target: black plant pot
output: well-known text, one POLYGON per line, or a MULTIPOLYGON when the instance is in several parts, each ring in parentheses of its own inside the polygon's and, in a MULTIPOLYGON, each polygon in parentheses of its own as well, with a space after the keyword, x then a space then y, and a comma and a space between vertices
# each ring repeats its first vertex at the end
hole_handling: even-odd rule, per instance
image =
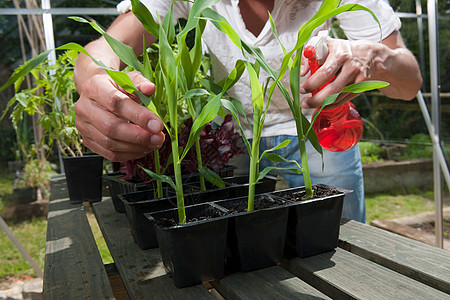
MULTIPOLYGON (((332 191, 332 195, 318 198, 294 202, 289 209, 288 228, 286 238, 286 255, 295 255, 302 258, 330 251, 336 248, 338 244, 339 231, 344 197, 347 191, 324 185, 316 185, 315 188, 319 189, 332 191)), ((298 187, 272 193, 289 201, 293 197, 304 195, 305 191, 304 187, 298 187)))
POLYGON ((25 204, 36 201, 37 199, 37 187, 33 187, 27 186, 28 187, 19 188, 15 188, 13 189, 13 193, 6 196, 6 206, 10 207, 16 205, 25 204))
POLYGON ((156 188, 156 182, 127 180, 121 178, 126 174, 119 172, 115 172, 113 173, 106 174, 102 176, 108 181, 109 185, 110 194, 116 212, 121 213, 125 213, 125 208, 123 203, 120 199, 118 195, 120 194, 131 193, 135 192, 148 190, 156 188))
POLYGON ((181 225, 169 226, 159 225, 158 220, 163 219, 173 219, 178 221, 178 213, 177 208, 145 215, 154 222, 163 264, 173 279, 175 286, 180 288, 202 283, 206 281, 216 280, 222 278, 224 274, 224 269, 226 248, 227 228, 228 220, 223 211, 209 204, 202 204, 186 207, 186 215, 189 223, 181 225), (196 219, 196 221, 189 222, 190 219, 196 219))
MULTIPOLYGON (((176 207, 176 196, 174 191, 170 188, 165 188, 165 198, 155 199, 156 195, 154 190, 149 190, 132 193, 123 194, 119 194, 118 197, 125 209, 135 243, 142 249, 146 249, 158 247, 156 236, 154 232, 153 226, 143 214, 176 207)), ((198 204, 247 195, 248 191, 248 176, 236 176, 234 177, 222 178, 227 186, 224 188, 217 188, 204 191, 198 191, 199 183, 193 183, 185 185, 184 201, 186 206, 191 205, 198 204)), ((255 190, 257 194, 275 190, 276 179, 269 176, 264 178, 256 185, 255 190)))
MULTIPOLYGON (((158 247, 158 244, 155 232, 153 228, 153 225, 144 214, 145 213, 155 212, 171 208, 176 207, 176 197, 168 197, 157 199, 155 193, 157 191, 151 190, 143 191, 118 195, 119 201, 123 204, 130 227, 134 242, 143 250, 158 247)), ((165 189, 165 195, 167 195, 167 191, 165 189)))
POLYGON ((80 203, 84 201, 95 202, 101 201, 102 197, 102 181, 103 161, 103 157, 99 155, 90 153, 77 157, 64 157, 63 160, 67 184, 71 203, 74 204, 80 203))
POLYGON ((230 213, 229 224, 227 266, 231 271, 238 269, 242 271, 250 271, 262 268, 276 265, 281 262, 284 250, 285 242, 286 229, 288 217, 288 208, 286 202, 271 196, 270 194, 255 195, 255 210, 251 212, 243 212, 233 213, 234 210, 240 211, 243 207, 247 208, 247 197, 218 201, 213 203, 226 209, 230 213), (274 207, 258 209, 258 203, 265 199, 274 203, 274 207))

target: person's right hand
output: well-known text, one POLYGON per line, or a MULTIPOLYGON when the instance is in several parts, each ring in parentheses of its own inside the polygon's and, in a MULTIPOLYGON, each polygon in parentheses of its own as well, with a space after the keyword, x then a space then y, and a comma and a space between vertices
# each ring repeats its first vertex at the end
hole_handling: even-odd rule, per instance
MULTIPOLYGON (((125 92, 103 71, 96 74, 90 78, 77 85, 80 96, 75 106, 76 118, 75 124, 83 139, 83 143, 90 149, 111 161, 123 161, 143 157, 151 151, 160 148, 164 142, 163 125, 161 119, 141 104, 138 98, 125 92)), ((138 72, 130 72, 129 76, 137 88, 147 96, 153 95, 156 86, 138 72)))

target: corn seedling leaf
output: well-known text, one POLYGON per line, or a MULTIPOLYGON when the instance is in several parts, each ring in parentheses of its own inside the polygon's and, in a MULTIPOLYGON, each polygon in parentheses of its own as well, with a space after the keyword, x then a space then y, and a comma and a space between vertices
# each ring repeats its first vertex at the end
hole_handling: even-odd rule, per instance
POLYGON ((140 21, 143 25, 146 30, 156 38, 159 39, 159 29, 160 25, 156 22, 152 15, 145 5, 139 0, 131 0, 133 13, 140 21))
POLYGON ((4 84, 0 87, 0 91, 2 91, 9 86, 14 83, 21 78, 22 78, 32 70, 42 63, 45 60, 52 50, 48 50, 48 51, 43 52, 37 56, 27 61, 22 68, 18 68, 4 84))
POLYGON ((232 102, 232 101, 226 99, 222 99, 221 102, 223 107, 229 111, 233 116, 239 127, 242 138, 246 146, 249 153, 250 155, 251 151, 251 146, 249 142, 244 133, 244 131, 239 118, 239 111, 237 108, 237 104, 243 105, 238 101, 237 100, 232 102))
POLYGON ((214 185, 220 188, 224 188, 225 186, 225 184, 222 179, 219 175, 208 168, 207 167, 203 167, 198 169, 199 173, 208 181, 214 185))
POLYGON ((276 146, 272 148, 265 150, 262 154, 259 160, 260 161, 267 153, 275 151, 279 149, 281 149, 285 147, 290 144, 291 140, 285 140, 276 146))
POLYGON ((207 90, 200 88, 195 88, 197 89, 192 89, 188 91, 184 94, 183 98, 187 99, 204 96, 206 95, 210 95, 210 94, 207 90))
POLYGON ((176 191, 176 186, 172 178, 166 175, 159 175, 148 169, 142 166, 140 166, 141 169, 152 178, 161 182, 164 182, 168 184, 176 191))
POLYGON ((201 112, 198 116, 194 121, 190 132, 189 137, 183 152, 180 158, 181 161, 195 142, 199 137, 205 125, 213 120, 217 114, 220 107, 221 94, 215 96, 210 100, 208 102, 203 108, 201 112))
POLYGON ((346 92, 353 93, 360 93, 371 90, 378 89, 388 86, 389 84, 388 82, 372 80, 370 81, 365 81, 357 83, 347 86, 342 89, 341 93, 348 93, 346 92))
POLYGON ((203 12, 211 6, 216 4, 221 1, 219 0, 196 0, 191 8, 189 13, 188 20, 184 28, 180 33, 180 35, 186 35, 190 30, 194 29, 197 25, 198 19, 202 14, 203 12))

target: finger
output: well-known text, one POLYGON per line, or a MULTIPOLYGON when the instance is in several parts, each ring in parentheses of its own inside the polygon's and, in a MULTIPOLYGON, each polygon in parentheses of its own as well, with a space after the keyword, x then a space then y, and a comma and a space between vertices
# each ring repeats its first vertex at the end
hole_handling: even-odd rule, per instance
MULTIPOLYGON (((96 127, 89 123, 80 123, 76 125, 84 132, 89 132, 85 136, 94 141, 101 146, 114 152, 128 152, 143 153, 151 151, 160 148, 164 139, 164 133, 156 134, 152 134, 149 138, 145 137, 145 139, 137 138, 134 142, 130 137, 131 142, 111 138, 103 134, 95 128, 96 127), (143 143, 144 140, 149 140, 148 144, 145 142, 143 143)), ((130 124, 135 127, 138 126, 130 124)))
POLYGON ((300 93, 304 94, 311 93, 315 91, 320 89, 321 87, 327 83, 335 76, 339 69, 336 65, 324 64, 313 74, 308 77, 300 86, 300 93))
POLYGON ((113 162, 121 162, 129 160, 137 159, 143 157, 149 153, 150 152, 137 152, 139 153, 131 152, 126 152, 112 151, 103 147, 95 141, 89 138, 83 138, 83 143, 90 149, 94 152, 99 154, 105 158, 113 162))
POLYGON ((135 71, 133 72, 129 72, 128 74, 130 78, 134 84, 138 89, 140 91, 146 96, 150 96, 154 93, 156 88, 154 84, 139 72, 135 71))
POLYGON ((86 101, 77 101, 75 108, 77 114, 76 125, 85 136, 94 139, 105 147, 113 147, 112 150, 122 150, 130 144, 142 147, 137 150, 149 150, 154 149, 162 145, 164 138, 163 132, 154 133, 119 118, 93 101, 86 101))
MULTIPOLYGON (((128 120, 137 125, 154 133, 160 133, 163 129, 163 123, 158 116, 145 107, 137 103, 124 93, 113 87, 106 76, 95 76, 88 85, 91 92, 87 95, 94 95, 92 98, 96 99, 96 102, 102 107, 113 114, 123 119, 128 120)), ((97 116, 93 115, 92 118, 98 118, 97 116)))

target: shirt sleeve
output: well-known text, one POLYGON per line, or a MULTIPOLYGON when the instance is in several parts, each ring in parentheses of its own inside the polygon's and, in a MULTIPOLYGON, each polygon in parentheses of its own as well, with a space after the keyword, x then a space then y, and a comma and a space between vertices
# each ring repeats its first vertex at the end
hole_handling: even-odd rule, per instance
POLYGON ((387 1, 383 0, 341 0, 341 5, 349 3, 359 4, 373 11, 380 23, 381 27, 381 36, 380 33, 380 29, 377 23, 369 12, 365 11, 359 11, 345 12, 340 14, 336 17, 340 26, 343 30, 349 40, 369 40, 377 42, 389 36, 393 32, 400 29, 401 25, 400 18, 395 13, 387 1))
MULTIPOLYGON (((157 19, 156 15, 158 14, 162 19, 163 17, 171 7, 171 1, 163 0, 140 0, 149 10, 155 19, 157 19)), ((181 18, 186 18, 188 17, 191 4, 185 1, 174 1, 173 17, 175 21, 181 18)), ((122 0, 116 7, 119 13, 122 14, 132 10, 131 0, 122 0)))

